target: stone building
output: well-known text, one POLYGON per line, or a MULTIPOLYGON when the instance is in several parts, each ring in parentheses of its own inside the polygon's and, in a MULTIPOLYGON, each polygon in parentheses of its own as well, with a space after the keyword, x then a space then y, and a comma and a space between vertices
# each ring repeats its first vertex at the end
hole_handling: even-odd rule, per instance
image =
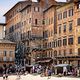
POLYGON ((0 39, 6 38, 5 37, 5 25, 7 24, 1 23, 0 24, 0 39))
MULTIPOLYGON (((80 33, 79 29, 80 23, 80 12, 79 14, 80 6, 80 1, 78 0, 67 0, 67 2, 58 2, 54 0, 39 0, 36 3, 28 0, 26 1, 22 1, 18 3, 11 9, 5 14, 6 20, 6 25, 7 23, 6 30, 6 38, 12 41, 14 41, 18 44, 16 50, 17 48, 18 55, 18 59, 23 60, 24 62, 24 58, 26 59, 26 63, 31 64, 29 63, 37 62, 41 62, 42 59, 42 63, 44 62, 48 62, 51 60, 45 61, 45 59, 53 59, 53 63, 54 65, 58 64, 67 63, 71 65, 78 66, 80 66, 80 37, 79 33, 80 33)), ((20 64, 22 62, 21 60, 20 64)))
POLYGON ((12 7, 9 11, 4 14, 4 15, 6 18, 6 25, 5 38, 6 39, 11 41, 16 42, 16 63, 19 64, 24 62, 22 62, 23 58, 22 60, 23 56, 23 44, 21 42, 21 29, 22 25, 21 20, 21 12, 20 12, 26 5, 30 3, 30 1, 21 1, 19 2, 12 7))
POLYGON ((42 45, 42 41, 41 40, 43 36, 43 32, 42 23, 43 16, 42 11, 38 3, 37 2, 33 2, 29 0, 25 0, 27 1, 21 1, 19 2, 15 5, 4 15, 6 18, 6 39, 13 41, 17 43, 16 50, 16 63, 21 64, 24 62, 24 58, 26 58, 26 63, 30 64, 32 62, 30 61, 34 59, 32 58, 31 57, 32 55, 33 57, 36 52, 34 51, 39 50, 39 47, 40 49, 42 45), (33 52, 34 54, 32 54, 33 52))
POLYGON ((24 45, 25 46, 24 53, 26 55, 24 55, 26 58, 27 63, 29 64, 35 62, 35 58, 37 58, 41 52, 40 50, 41 50, 43 42, 42 40, 43 36, 43 28, 42 24, 43 16, 42 9, 40 7, 39 3, 35 2, 32 2, 29 4, 19 12, 21 12, 21 23, 23 24, 21 30, 21 41, 24 45))
MULTIPOLYGON (((56 64, 60 64, 65 63, 75 66, 80 66, 80 59, 79 52, 80 54, 79 41, 80 41, 79 38, 79 17, 80 17, 79 13, 80 1, 78 0, 67 0, 67 2, 57 2, 53 3, 54 6, 49 7, 47 6, 47 9, 45 9, 43 13, 44 13, 45 24, 47 25, 44 25, 44 29, 42 30, 46 30, 44 35, 46 35, 46 41, 44 41, 44 43, 47 49, 45 50, 47 54, 47 57, 49 57, 49 56, 53 58, 53 62, 54 66, 56 64), (49 18, 53 18, 53 21, 50 21, 52 20, 49 18), (57 4, 55 6, 55 3, 57 4), (51 22, 52 22, 52 24, 51 26, 51 22)), ((43 0, 39 0, 40 3, 43 8, 46 4, 44 4, 43 5, 43 1, 44 3, 49 2, 54 0, 46 0, 45 1, 45 2, 43 0)), ((52 1, 51 4, 52 5, 52 1)), ((50 4, 47 4, 48 5, 50 4)))
POLYGON ((80 42, 79 28, 80 24, 79 26, 80 21, 80 17, 79 13, 80 15, 79 11, 80 7, 80 2, 77 0, 76 1, 75 3, 75 0, 70 0, 68 1, 63 5, 59 7, 58 6, 56 12, 57 10, 57 41, 58 43, 56 47, 57 48, 56 53, 56 59, 58 64, 66 63, 74 66, 80 66, 80 48, 79 43, 80 45, 79 41, 80 42))
POLYGON ((15 64, 15 43, 7 40, 0 39, 0 67, 5 67, 14 66, 15 64))

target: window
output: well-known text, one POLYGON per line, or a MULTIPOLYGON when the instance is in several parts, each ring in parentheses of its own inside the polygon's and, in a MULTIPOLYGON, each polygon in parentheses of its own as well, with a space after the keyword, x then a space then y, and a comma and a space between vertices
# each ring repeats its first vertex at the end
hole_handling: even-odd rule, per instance
POLYGON ((80 9, 80 2, 78 2, 77 7, 77 9, 80 9))
POLYGON ((80 25, 80 18, 78 18, 77 21, 77 25, 80 25))
POLYGON ((53 41, 55 42, 52 42, 54 48, 57 47, 57 40, 53 41))
POLYGON ((66 24, 62 25, 64 26, 63 32, 66 32, 66 24))
POLYGON ((64 12, 63 13, 63 18, 67 18, 67 11, 66 11, 64 12))
POLYGON ((62 18, 62 13, 59 13, 58 16, 58 20, 61 20, 62 18))
POLYGON ((58 56, 57 55, 57 51, 55 49, 54 53, 54 57, 58 56))
POLYGON ((66 46, 67 44, 67 39, 63 39, 63 46, 66 46))
POLYGON ((70 9, 69 12, 69 17, 72 16, 73 16, 73 9, 70 9))
POLYGON ((31 23, 31 18, 29 18, 29 23, 31 23))
POLYGON ((57 40, 54 42, 56 43, 55 45, 57 48, 57 40))
POLYGON ((31 8, 30 6, 27 10, 27 13, 31 12, 31 8))
POLYGON ((3 57, 3 61, 7 61, 7 58, 5 57, 3 57))
POLYGON ((56 40, 53 42, 54 48, 57 47, 57 40, 56 40))
POLYGON ((65 57, 66 55, 66 50, 63 51, 64 55, 65 57))
POLYGON ((42 22, 43 25, 45 25, 45 19, 43 19, 42 22))
POLYGON ((59 64, 62 64, 62 60, 59 60, 59 64))
POLYGON ((50 18, 49 17, 48 22, 49 26, 51 22, 50 18))
POLYGON ((59 34, 61 34, 61 27, 59 27, 59 34))
POLYGON ((37 25, 38 24, 38 20, 36 18, 35 20, 35 24, 37 25))
POLYGON ((78 55, 80 55, 80 48, 78 48, 78 55))
POLYGON ((50 31, 48 31, 48 37, 50 37, 50 31))
POLYGON ((50 41, 49 46, 50 47, 52 47, 52 43, 50 41))
POLYGON ((72 30, 72 22, 70 22, 69 25, 69 32, 73 31, 72 30))
POLYGON ((71 45, 73 44, 73 37, 69 37, 71 38, 68 38, 68 44, 71 45))
POLYGON ((12 61, 12 57, 10 57, 10 61, 12 61))
POLYGON ((52 53, 53 54, 51 50, 51 56, 52 58, 53 56, 52 53))
POLYGON ((52 47, 52 43, 50 41, 48 44, 48 48, 51 48, 52 47))
POLYGON ((31 35, 31 31, 28 31, 28 37, 29 39, 31 35))
POLYGON ((49 52, 49 56, 47 57, 50 57, 50 50, 49 52))
POLYGON ((72 49, 69 49, 69 53, 72 54, 72 49))
POLYGON ((13 52, 14 51, 10 51, 9 56, 12 56, 13 52))
POLYGON ((7 51, 5 51, 3 52, 4 56, 7 56, 7 51))
POLYGON ((53 16, 51 19, 51 24, 53 24, 53 16))
POLYGON ((61 40, 58 40, 58 47, 62 46, 61 45, 61 40))
POLYGON ((39 7, 34 7, 34 11, 39 12, 39 7))
POLYGON ((61 25, 59 25, 59 34, 61 34, 61 25))
POLYGON ((80 44, 80 37, 78 37, 78 44, 80 44))
POLYGON ((44 31, 43 33, 43 37, 46 38, 48 38, 48 31, 44 31))
POLYGON ((51 30, 51 36, 53 36, 53 30, 51 30))
POLYGON ((53 43, 55 49, 55 40, 53 43))
POLYGON ((61 55, 61 50, 59 50, 59 55, 61 55))

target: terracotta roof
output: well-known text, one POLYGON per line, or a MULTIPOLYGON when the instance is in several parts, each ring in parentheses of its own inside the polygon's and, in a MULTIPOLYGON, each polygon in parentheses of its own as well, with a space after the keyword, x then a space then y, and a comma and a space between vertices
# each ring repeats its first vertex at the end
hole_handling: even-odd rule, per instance
POLYGON ((7 24, 3 23, 0 23, 0 25, 6 26, 5 25, 7 24))
POLYGON ((31 6, 30 4, 28 5, 21 10, 20 12, 24 11, 25 9, 31 6))
POLYGON ((19 1, 19 2, 15 4, 12 8, 5 13, 4 16, 16 6, 21 3, 24 3, 28 1, 19 1))
POLYGON ((14 42, 12 42, 8 40, 0 39, 0 43, 9 44, 7 43, 13 44, 17 44, 14 42))
POLYGON ((44 9, 43 12, 45 12, 51 8, 51 7, 55 6, 57 6, 55 7, 60 6, 66 3, 67 2, 59 2, 55 1, 54 3, 48 6, 46 6, 48 7, 44 9))

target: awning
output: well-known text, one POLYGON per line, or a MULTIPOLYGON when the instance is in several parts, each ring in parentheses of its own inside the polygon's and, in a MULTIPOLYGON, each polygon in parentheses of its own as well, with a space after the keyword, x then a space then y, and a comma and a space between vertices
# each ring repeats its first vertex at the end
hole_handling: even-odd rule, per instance
POLYGON ((32 65, 26 64, 26 67, 32 67, 32 65))
POLYGON ((48 60, 36 61, 39 63, 47 63, 51 61, 51 60, 52 59, 48 60))
POLYGON ((53 66, 55 67, 66 67, 71 65, 68 64, 59 64, 57 65, 53 66))

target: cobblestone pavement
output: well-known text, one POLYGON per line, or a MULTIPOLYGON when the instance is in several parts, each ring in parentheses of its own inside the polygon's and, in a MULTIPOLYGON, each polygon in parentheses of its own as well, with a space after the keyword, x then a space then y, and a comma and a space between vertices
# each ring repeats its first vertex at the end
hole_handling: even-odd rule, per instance
MULTIPOLYGON (((27 74, 28 75, 23 76, 25 75, 21 75, 20 79, 17 75, 13 75, 9 76, 7 80, 76 80, 80 80, 80 78, 76 78, 64 77, 52 77, 49 79, 47 78, 49 77, 40 77, 40 75, 36 75, 35 77, 35 75, 27 74)), ((1 78, 0 76, 0 80, 3 80, 2 76, 1 78)))

